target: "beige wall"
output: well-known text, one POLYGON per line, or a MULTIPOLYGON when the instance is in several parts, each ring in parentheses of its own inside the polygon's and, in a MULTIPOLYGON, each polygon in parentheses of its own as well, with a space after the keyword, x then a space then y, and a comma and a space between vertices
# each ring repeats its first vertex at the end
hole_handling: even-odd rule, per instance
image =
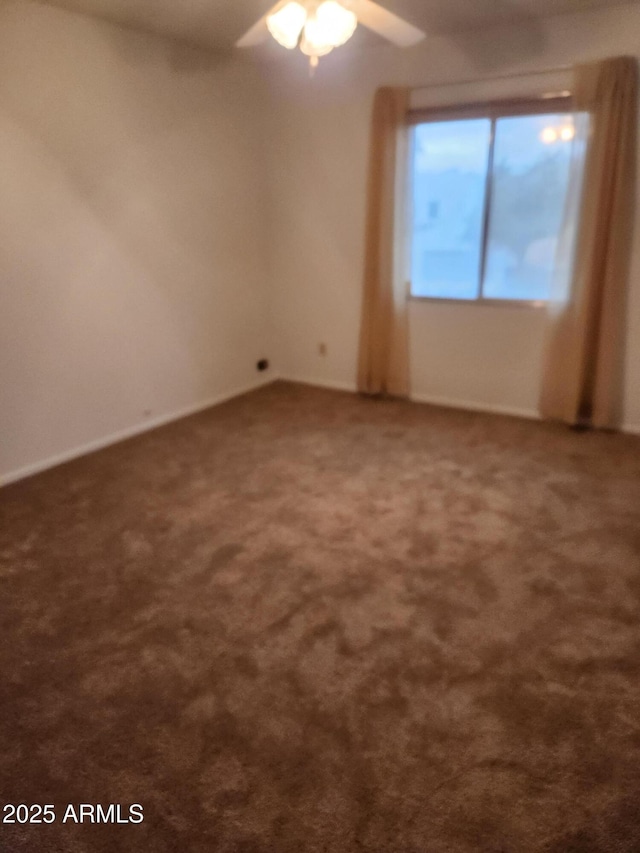
POLYGON ((255 125, 260 96, 250 63, 224 63, 209 54, 23 0, 0 4, 0 482, 244 388, 258 381, 255 360, 270 352, 269 296, 263 225, 265 217, 264 172, 255 125))
MULTIPOLYGON (((316 78, 310 81, 299 58, 292 56, 270 68, 272 106, 267 138, 271 146, 271 189, 274 212, 272 227, 281 367, 286 376, 344 387, 354 387, 360 305, 364 223, 364 201, 369 114, 374 88, 380 84, 414 86, 546 69, 585 60, 640 51, 640 6, 628 5, 603 11, 553 17, 525 27, 505 27, 456 39, 430 38, 410 52, 385 47, 356 53, 345 48, 322 60, 316 78), (327 356, 318 355, 318 342, 327 343, 327 356)), ((531 414, 536 413, 545 315, 534 309, 441 304, 413 301, 410 306, 412 381, 415 397, 451 404, 531 414)), ((640 429, 640 219, 638 215, 629 310, 626 368, 625 420, 628 428, 640 429)))

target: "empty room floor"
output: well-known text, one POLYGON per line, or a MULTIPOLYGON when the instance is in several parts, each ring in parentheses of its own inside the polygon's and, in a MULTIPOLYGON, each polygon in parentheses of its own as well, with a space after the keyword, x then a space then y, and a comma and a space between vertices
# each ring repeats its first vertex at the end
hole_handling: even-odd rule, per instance
POLYGON ((573 432, 564 427, 393 401, 378 401, 283 382, 0 490, 0 559, 2 586, 1 788, 3 803, 54 804, 58 818, 50 825, 1 825, 0 848, 7 851, 219 851, 225 853, 392 851, 407 853, 638 852, 640 839, 640 440, 630 436, 573 432), (119 825, 61 822, 67 804, 142 804, 144 822, 119 825))

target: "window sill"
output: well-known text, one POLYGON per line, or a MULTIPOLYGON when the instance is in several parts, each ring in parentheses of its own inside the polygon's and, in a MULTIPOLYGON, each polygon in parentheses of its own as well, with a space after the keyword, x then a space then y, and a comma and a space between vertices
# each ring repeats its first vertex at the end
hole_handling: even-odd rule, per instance
POLYGON ((468 306, 472 305, 477 306, 502 307, 510 308, 543 309, 548 305, 547 301, 537 300, 511 299, 494 299, 488 298, 466 299, 423 296, 410 294, 408 298, 411 301, 435 304, 461 305, 468 306))

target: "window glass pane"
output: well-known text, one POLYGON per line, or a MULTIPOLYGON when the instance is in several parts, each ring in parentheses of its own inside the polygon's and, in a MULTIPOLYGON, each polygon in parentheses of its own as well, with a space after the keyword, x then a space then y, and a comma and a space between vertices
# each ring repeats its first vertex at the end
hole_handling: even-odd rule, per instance
POLYGON ((488 118, 430 123, 416 126, 414 138, 413 184, 413 221, 411 263, 412 294, 420 296, 473 299, 478 296, 483 218, 491 129, 491 123, 488 118))
POLYGON ((556 248, 562 220, 568 185, 574 127, 571 115, 533 115, 498 119, 496 124, 486 268, 483 292, 486 298, 545 300, 549 298, 552 286, 556 248))

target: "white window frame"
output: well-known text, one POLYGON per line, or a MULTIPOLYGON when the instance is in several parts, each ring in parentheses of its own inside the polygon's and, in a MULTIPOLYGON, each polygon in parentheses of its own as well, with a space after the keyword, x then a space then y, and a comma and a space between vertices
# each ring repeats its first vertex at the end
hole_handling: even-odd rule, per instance
POLYGON ((406 167, 409 207, 406 246, 409 287, 409 300, 442 304, 501 306, 535 309, 546 308, 547 300, 508 299, 486 297, 483 292, 486 266, 488 231, 490 223, 492 179, 496 121, 503 117, 575 112, 571 90, 566 88, 568 77, 565 71, 523 77, 515 82, 507 77, 492 81, 471 82, 413 90, 408 121, 410 128, 409 158, 406 167), (479 273, 479 293, 474 299, 417 295, 412 292, 411 271, 411 238, 413 226, 413 211, 412 206, 415 126, 431 122, 451 121, 484 117, 491 121, 490 149, 488 157, 487 182, 482 229, 481 261, 479 273), (545 91, 545 81, 551 84, 553 91, 545 91), (513 97, 506 94, 515 88, 517 92, 513 97))

